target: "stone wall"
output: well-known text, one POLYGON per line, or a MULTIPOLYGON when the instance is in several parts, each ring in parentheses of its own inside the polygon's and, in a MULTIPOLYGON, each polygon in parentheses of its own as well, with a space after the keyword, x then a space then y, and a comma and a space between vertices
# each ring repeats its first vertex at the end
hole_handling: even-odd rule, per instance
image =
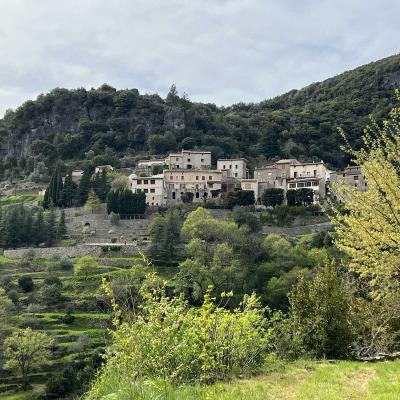
MULTIPOLYGON (((33 252, 35 258, 46 258, 46 259, 67 257, 67 258, 87 256, 87 255, 94 256, 99 256, 103 254, 102 248, 106 244, 83 244, 70 247, 57 247, 35 248, 25 248, 13 250, 4 250, 4 256, 9 258, 18 259, 23 258, 29 252, 33 252)), ((144 251, 146 250, 145 246, 138 246, 134 244, 130 244, 126 245, 118 243, 112 245, 120 247, 119 254, 128 255, 136 255, 139 251, 144 251)))

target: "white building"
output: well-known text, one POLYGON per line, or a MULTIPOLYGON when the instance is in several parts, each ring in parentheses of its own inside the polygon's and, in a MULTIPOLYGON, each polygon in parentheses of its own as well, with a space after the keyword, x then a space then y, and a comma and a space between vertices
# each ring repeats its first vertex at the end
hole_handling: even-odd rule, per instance
POLYGON ((248 172, 246 166, 246 160, 243 158, 239 158, 237 159, 221 159, 217 160, 217 169, 222 171, 226 171, 226 176, 228 177, 240 179, 244 179, 248 178, 248 172))
POLYGON ((149 160, 139 160, 137 163, 137 167, 141 169, 147 169, 152 170, 153 167, 158 166, 164 166, 165 164, 165 160, 163 159, 151 159, 149 160))
POLYGON ((178 168, 179 169, 164 170, 164 197, 167 203, 175 203, 181 201, 181 197, 185 192, 189 192, 193 193, 193 202, 201 202, 218 194, 221 189, 222 176, 222 172, 217 170, 202 169, 196 170, 187 169, 185 170, 178 168))
POLYGON ((135 174, 129 175, 129 188, 135 193, 144 192, 146 196, 146 201, 147 205, 154 206, 159 206, 164 204, 164 175, 162 174, 146 177, 140 177, 135 174))
POLYGON ((165 163, 169 169, 207 169, 211 168, 211 152, 209 151, 181 150, 183 151, 180 153, 172 153, 165 159, 165 163))
POLYGON ((96 166, 95 169, 95 173, 100 172, 104 171, 102 170, 108 171, 112 171, 115 169, 110 165, 99 165, 101 166, 96 166))

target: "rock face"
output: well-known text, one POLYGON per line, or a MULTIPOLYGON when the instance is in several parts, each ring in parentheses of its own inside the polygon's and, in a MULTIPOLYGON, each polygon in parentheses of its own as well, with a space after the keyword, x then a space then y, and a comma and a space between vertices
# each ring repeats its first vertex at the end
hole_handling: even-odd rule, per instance
POLYGON ((172 130, 181 130, 185 129, 185 114, 183 110, 181 108, 177 107, 170 107, 166 112, 164 118, 164 124, 167 129, 172 130))

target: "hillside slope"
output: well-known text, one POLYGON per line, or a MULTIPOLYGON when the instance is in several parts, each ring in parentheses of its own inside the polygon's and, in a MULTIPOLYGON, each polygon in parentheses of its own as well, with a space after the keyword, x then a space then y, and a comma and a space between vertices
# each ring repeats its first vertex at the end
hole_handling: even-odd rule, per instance
POLYGON ((363 128, 370 113, 380 120, 394 104, 394 89, 400 85, 400 54, 365 65, 319 83, 315 83, 301 90, 294 90, 281 96, 255 104, 238 104, 227 107, 218 107, 212 104, 193 103, 184 96, 180 97, 173 88, 165 100, 157 95, 140 95, 136 89, 117 90, 105 84, 97 89, 86 90, 82 88, 73 90, 57 88, 46 94, 39 95, 35 101, 28 101, 14 111, 9 111, 0 122, 0 174, 8 176, 11 172, 27 176, 41 160, 49 167, 59 158, 74 163, 89 158, 96 164, 107 163, 125 166, 132 165, 132 157, 150 154, 160 154, 183 147, 187 148, 200 147, 212 150, 215 157, 245 156, 255 163, 276 157, 296 157, 302 159, 323 159, 335 167, 340 167, 349 162, 339 149, 341 141, 337 133, 337 126, 343 126, 353 143, 357 145, 363 128))

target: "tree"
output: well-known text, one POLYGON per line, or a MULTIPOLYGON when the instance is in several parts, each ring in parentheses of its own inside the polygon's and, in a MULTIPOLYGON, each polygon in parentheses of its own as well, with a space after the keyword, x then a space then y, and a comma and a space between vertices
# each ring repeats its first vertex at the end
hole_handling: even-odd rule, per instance
POLYGON ((66 175, 63 188, 61 195, 61 202, 62 206, 67 207, 72 207, 76 201, 78 187, 72 178, 72 172, 71 169, 67 175, 66 175))
POLYGON ((231 209, 236 206, 243 206, 254 205, 255 201, 254 191, 249 191, 240 189, 229 193, 228 194, 225 200, 226 207, 231 209))
POLYGON ((265 189, 263 194, 262 197, 262 202, 265 206, 269 206, 274 207, 283 204, 284 200, 284 190, 280 188, 269 188, 265 189))
POLYGON ((100 200, 93 189, 89 192, 87 200, 84 206, 84 207, 92 212, 95 211, 99 210, 101 205, 100 200))
POLYGON ((28 276, 23 276, 19 278, 18 279, 18 284, 22 291, 26 293, 30 292, 32 291, 34 287, 34 283, 33 282, 32 277, 28 276))
POLYGON ((34 368, 40 367, 47 363, 51 354, 49 349, 53 344, 53 340, 46 334, 38 331, 34 331, 29 328, 18 330, 15 332, 4 341, 4 352, 6 360, 6 368, 11 369, 22 375, 22 387, 25 389, 29 387, 29 375, 34 368))
POLYGON ((91 168, 86 168, 83 173, 79 183, 78 190, 78 202, 80 206, 83 206, 86 202, 90 191, 91 185, 91 180, 92 172, 91 168))
POLYGON ((87 279, 90 275, 96 274, 98 271, 99 266, 97 262, 94 257, 88 256, 82 256, 76 263, 76 265, 74 273, 78 276, 81 276, 87 279))
POLYGON ((185 192, 181 195, 181 199, 183 203, 191 203, 193 202, 194 194, 191 192, 185 192))
POLYGON ((149 252, 151 259, 159 263, 163 263, 171 265, 176 259, 177 253, 177 247, 180 242, 180 234, 182 223, 182 218, 178 209, 169 208, 165 214, 157 214, 149 227, 149 231, 151 238, 151 244, 149 252))
POLYGON ((60 166, 58 163, 53 173, 48 187, 47 188, 44 196, 43 205, 44 208, 52 207, 56 207, 62 205, 62 200, 63 182, 61 176, 60 166))
POLYGON ((60 239, 64 239, 67 233, 66 223, 65 218, 65 212, 66 211, 62 210, 58 223, 57 230, 57 238, 60 239))
MULTIPOLYGON (((337 235, 336 246, 350 257, 349 267, 369 283, 371 291, 378 295, 388 292, 398 287, 400 234, 400 176, 399 172, 400 158, 400 108, 394 108, 390 114, 390 119, 385 121, 381 129, 374 122, 366 128, 363 140, 364 148, 357 151, 347 144, 346 149, 353 157, 356 164, 360 166, 368 186, 366 191, 359 191, 352 189, 344 184, 340 184, 334 189, 342 204, 336 207, 333 221, 337 226, 337 235)), ((400 92, 396 91, 399 99, 400 92)))
POLYGON ((342 287, 333 262, 326 261, 324 267, 319 270, 313 279, 305 280, 303 276, 299 282, 292 290, 289 296, 289 309, 288 320, 284 322, 285 330, 278 329, 277 334, 282 336, 286 342, 285 346, 293 347, 291 351, 298 355, 305 354, 317 357, 332 358, 345 358, 351 350, 351 345, 354 338, 351 321, 350 297, 342 287))
POLYGON ((13 304, 12 300, 7 296, 5 290, 2 288, 0 288, 0 339, 2 335, 9 327, 10 323, 10 314, 14 307, 13 304))

